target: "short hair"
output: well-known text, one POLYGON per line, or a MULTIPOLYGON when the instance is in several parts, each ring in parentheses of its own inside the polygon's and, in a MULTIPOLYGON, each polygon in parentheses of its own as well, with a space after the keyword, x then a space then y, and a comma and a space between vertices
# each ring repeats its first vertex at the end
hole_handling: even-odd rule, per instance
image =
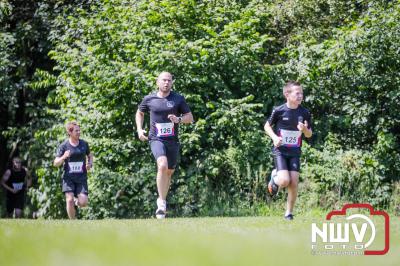
POLYGON ((75 121, 70 121, 66 123, 65 128, 68 135, 70 135, 70 132, 71 134, 75 126, 79 126, 77 122, 75 121))
POLYGON ((287 81, 283 88, 283 94, 288 93, 290 93, 291 92, 293 87, 298 87, 302 88, 301 84, 297 81, 296 81, 291 80, 287 81))
POLYGON ((171 77, 172 81, 174 81, 174 77, 173 74, 167 71, 163 71, 158 75, 157 80, 158 81, 160 79, 161 75, 165 74, 169 74, 171 77))
POLYGON ((13 163, 17 162, 22 163, 22 160, 18 157, 13 157, 12 160, 13 163))

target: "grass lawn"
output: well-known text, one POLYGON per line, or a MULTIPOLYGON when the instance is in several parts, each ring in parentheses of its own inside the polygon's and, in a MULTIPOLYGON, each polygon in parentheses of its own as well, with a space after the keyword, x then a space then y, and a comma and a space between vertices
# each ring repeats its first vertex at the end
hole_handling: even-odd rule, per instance
POLYGON ((147 219, 137 220, 102 220, 92 221, 78 220, 74 221, 62 220, 0 220, 0 265, 175 265, 302 265, 400 265, 400 218, 391 216, 390 252, 383 256, 332 256, 311 254, 311 222, 322 222, 323 218, 297 216, 294 221, 288 222, 279 217, 206 218, 172 218, 164 220, 147 219))

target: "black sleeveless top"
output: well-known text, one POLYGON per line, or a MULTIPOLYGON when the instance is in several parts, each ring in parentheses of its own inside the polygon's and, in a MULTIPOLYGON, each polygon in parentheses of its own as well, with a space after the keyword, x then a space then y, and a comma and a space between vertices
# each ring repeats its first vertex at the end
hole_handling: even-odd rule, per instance
POLYGON ((10 169, 11 173, 10 177, 9 178, 6 182, 7 185, 12 188, 16 189, 20 189, 21 190, 17 193, 23 192, 25 189, 25 182, 26 172, 24 168, 20 168, 22 169, 19 171, 14 171, 14 169, 10 169))

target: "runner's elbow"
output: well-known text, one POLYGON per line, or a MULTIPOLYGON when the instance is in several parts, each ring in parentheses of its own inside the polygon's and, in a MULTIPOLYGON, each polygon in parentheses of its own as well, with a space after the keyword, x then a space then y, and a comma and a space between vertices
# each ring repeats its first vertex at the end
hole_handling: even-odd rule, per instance
POLYGON ((268 133, 270 128, 271 128, 268 122, 264 125, 264 131, 268 133))
POLYGON ((190 112, 189 119, 189 123, 193 123, 194 122, 194 118, 192 114, 190 112))

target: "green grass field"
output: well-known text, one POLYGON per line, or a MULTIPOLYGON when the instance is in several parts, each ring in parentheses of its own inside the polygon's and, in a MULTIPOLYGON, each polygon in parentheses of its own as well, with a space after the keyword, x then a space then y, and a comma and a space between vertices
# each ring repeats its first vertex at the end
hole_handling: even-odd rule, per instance
POLYGON ((299 217, 291 222, 284 221, 281 217, 206 218, 178 218, 162 220, 149 219, 135 220, 100 220, 96 221, 40 220, 0 220, 0 265, 175 265, 312 265, 400 265, 400 218, 391 216, 390 252, 383 256, 337 256, 311 255, 311 222, 321 222, 323 218, 309 217, 299 217))

